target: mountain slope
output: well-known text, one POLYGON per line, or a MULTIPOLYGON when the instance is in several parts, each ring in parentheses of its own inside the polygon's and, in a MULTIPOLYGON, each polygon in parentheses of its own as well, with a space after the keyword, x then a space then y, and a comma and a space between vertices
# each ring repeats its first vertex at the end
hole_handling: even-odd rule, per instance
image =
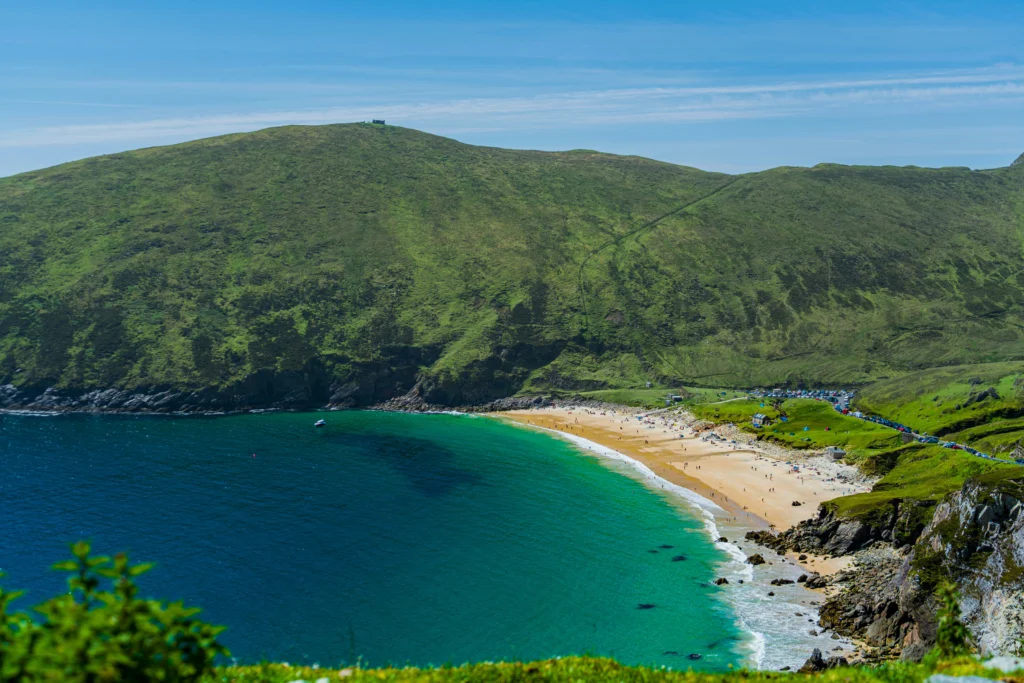
POLYGON ((652 380, 744 385, 787 381, 858 382, 934 365, 1020 359, 1024 356, 1024 167, 991 170, 845 167, 832 165, 729 176, 637 158, 585 152, 549 153, 480 148, 406 129, 358 124, 280 128, 90 159, 0 180, 0 371, 0 384, 13 383, 19 402, 52 386, 69 395, 93 389, 198 390, 207 406, 379 401, 415 387, 431 402, 459 404, 545 387, 598 388, 652 380))

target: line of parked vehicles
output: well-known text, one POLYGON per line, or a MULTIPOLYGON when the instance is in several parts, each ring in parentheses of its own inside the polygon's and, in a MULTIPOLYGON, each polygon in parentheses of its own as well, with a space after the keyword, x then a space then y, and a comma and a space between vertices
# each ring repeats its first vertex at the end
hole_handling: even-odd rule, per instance
MULTIPOLYGON (((859 411, 851 411, 849 407, 855 392, 848 390, 817 389, 809 390, 797 390, 777 389, 765 390, 759 389, 751 392, 752 396, 758 398, 778 398, 791 399, 798 398, 831 401, 835 410, 843 414, 882 425, 910 435, 919 443, 934 444, 953 450, 962 450, 977 457, 997 462, 1012 462, 980 451, 964 444, 942 440, 938 437, 917 431, 906 425, 875 415, 867 415, 859 411)), ((1019 458, 1012 461, 1024 466, 1024 459, 1019 458)))

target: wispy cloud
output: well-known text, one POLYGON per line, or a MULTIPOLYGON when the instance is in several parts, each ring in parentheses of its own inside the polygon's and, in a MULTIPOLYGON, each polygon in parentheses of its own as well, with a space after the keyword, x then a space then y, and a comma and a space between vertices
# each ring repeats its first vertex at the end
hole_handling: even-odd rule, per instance
POLYGON ((402 124, 426 126, 444 130, 504 130, 621 124, 625 123, 694 122, 807 115, 842 107, 861 107, 881 110, 907 108, 919 111, 942 108, 990 106, 1024 99, 1024 69, 1010 66, 968 71, 897 75, 886 78, 824 80, 588 90, 528 96, 475 97, 431 102, 393 102, 376 106, 360 105, 305 110, 229 113, 217 115, 40 127, 0 134, 0 147, 20 147, 142 140, 183 139, 290 124, 308 124, 386 118, 402 124))

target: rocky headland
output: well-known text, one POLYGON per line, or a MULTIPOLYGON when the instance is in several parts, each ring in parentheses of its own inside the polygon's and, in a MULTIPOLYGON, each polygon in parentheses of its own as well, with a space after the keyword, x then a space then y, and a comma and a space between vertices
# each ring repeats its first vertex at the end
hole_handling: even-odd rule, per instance
POLYGON ((939 502, 927 524, 918 522, 923 516, 920 503, 908 507, 896 502, 887 514, 868 521, 838 518, 829 505, 821 505, 818 516, 780 534, 765 531, 751 533, 748 538, 778 552, 808 552, 855 557, 852 569, 827 577, 810 576, 807 585, 826 588, 826 597, 820 611, 820 626, 863 643, 865 659, 901 658, 918 661, 935 645, 937 603, 933 592, 939 583, 952 580, 959 585, 961 611, 978 649, 982 655, 1014 653, 1024 640, 1024 516, 1024 483, 1010 480, 991 485, 984 481, 972 480, 939 502))

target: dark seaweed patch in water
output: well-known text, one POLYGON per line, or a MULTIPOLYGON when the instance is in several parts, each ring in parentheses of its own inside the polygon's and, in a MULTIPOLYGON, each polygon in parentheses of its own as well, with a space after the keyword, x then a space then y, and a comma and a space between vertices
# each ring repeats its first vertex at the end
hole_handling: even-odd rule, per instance
POLYGON ((453 463, 455 456, 453 452, 435 442, 404 436, 400 437, 386 434, 371 434, 363 433, 332 437, 331 442, 342 444, 347 448, 354 448, 367 457, 384 462, 407 479, 418 492, 427 497, 437 497, 447 495, 464 485, 483 485, 483 478, 476 472, 461 468, 453 463))

